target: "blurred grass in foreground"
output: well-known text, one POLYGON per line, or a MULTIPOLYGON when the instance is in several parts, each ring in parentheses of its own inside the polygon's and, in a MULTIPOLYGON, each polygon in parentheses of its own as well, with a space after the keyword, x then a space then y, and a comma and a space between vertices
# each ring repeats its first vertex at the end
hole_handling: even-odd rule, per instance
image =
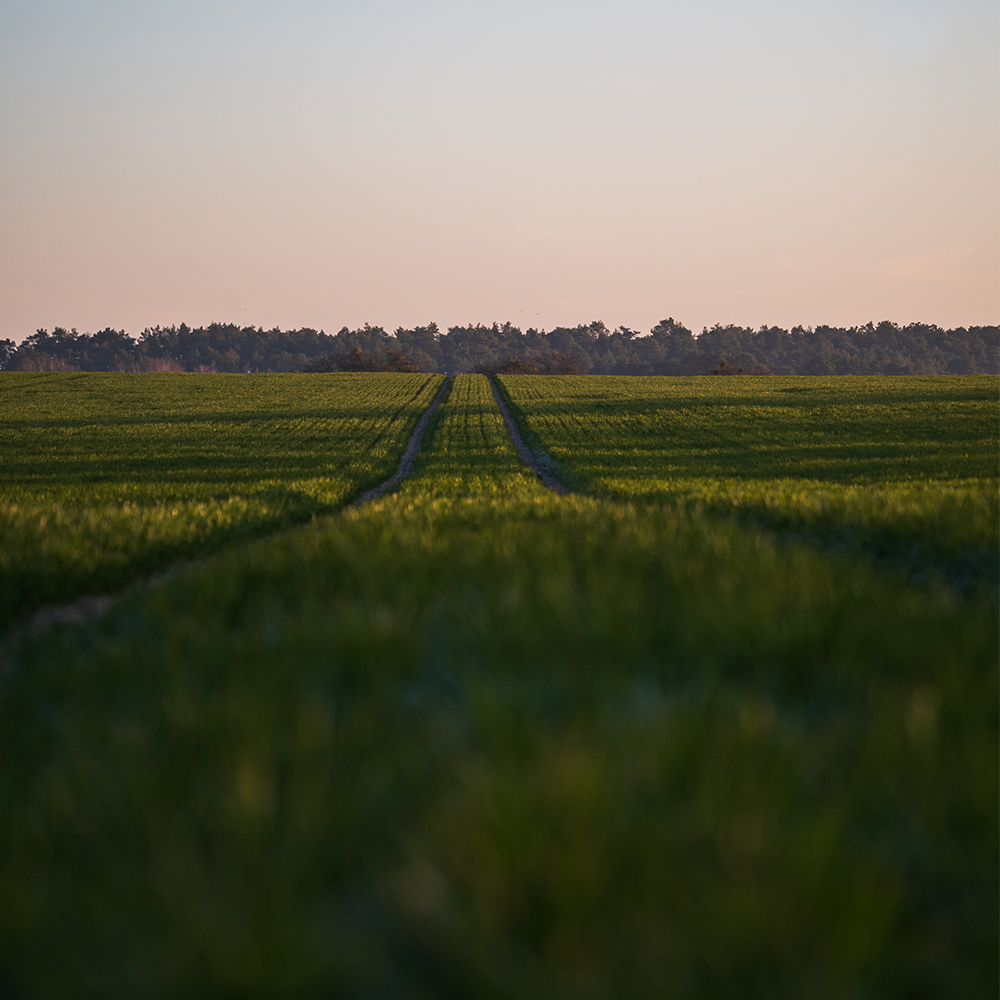
POLYGON ((122 604, 102 623, 22 640, 0 692, 0 968, 21 995, 609 998, 676 997, 982 997, 997 989, 997 630, 992 602, 933 584, 908 588, 891 575, 692 510, 549 494, 516 461, 480 376, 457 377, 416 476, 377 504, 226 553, 122 604))

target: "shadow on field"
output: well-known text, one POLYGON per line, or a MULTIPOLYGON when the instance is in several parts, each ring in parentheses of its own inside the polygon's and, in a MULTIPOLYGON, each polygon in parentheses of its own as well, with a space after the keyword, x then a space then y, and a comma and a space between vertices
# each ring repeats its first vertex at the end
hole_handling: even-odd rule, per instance
POLYGON ((772 534, 778 544, 805 544, 821 552, 869 560, 876 569, 903 574, 908 582, 916 585, 939 584, 957 590, 967 597, 985 596, 997 601, 997 588, 1000 584, 1000 554, 993 546, 949 544, 947 539, 938 540, 921 525, 905 528, 843 524, 834 522, 820 523, 809 517, 769 511, 766 507, 717 505, 705 505, 706 514, 733 519, 743 527, 762 529, 772 534))

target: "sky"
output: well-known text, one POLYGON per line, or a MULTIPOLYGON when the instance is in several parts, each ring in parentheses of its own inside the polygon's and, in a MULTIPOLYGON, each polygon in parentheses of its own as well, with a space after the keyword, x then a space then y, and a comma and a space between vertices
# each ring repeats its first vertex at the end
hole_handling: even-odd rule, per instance
POLYGON ((547 329, 598 320, 644 332, 669 315, 696 331, 716 323, 782 326, 922 321, 950 327, 1000 321, 1000 12, 995 0, 331 0, 0 0, 0 336, 20 340, 40 328, 123 329, 135 336, 148 326, 229 322, 268 328, 450 325, 497 322, 547 329))

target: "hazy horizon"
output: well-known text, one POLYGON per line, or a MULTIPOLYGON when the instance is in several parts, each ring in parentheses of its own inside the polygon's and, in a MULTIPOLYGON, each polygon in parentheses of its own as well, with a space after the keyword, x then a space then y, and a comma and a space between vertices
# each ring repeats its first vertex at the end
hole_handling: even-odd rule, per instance
POLYGON ((697 333, 716 324, 847 327, 886 320, 966 327, 1000 322, 1000 12, 985 0, 706 1, 697 5, 641 0, 458 2, 454 0, 339 2, 99 0, 81 6, 64 0, 6 1, 0 10, 0 336, 19 341, 39 328, 126 329, 219 322, 287 329, 386 328, 497 322, 544 329, 601 320, 645 332, 669 315, 697 333))

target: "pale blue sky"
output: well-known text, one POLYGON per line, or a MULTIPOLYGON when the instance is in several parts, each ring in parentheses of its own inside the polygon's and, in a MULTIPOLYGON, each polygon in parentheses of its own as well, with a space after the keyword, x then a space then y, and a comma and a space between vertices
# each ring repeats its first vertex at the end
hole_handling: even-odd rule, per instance
POLYGON ((510 321, 545 327, 599 319, 644 330, 669 313, 697 330, 713 322, 804 324, 924 320, 950 326, 1000 320, 1000 41, 995 0, 845 0, 841 2, 505 2, 218 2, 0 0, 0 336, 24 337, 38 327, 123 328, 137 334, 145 325, 222 320, 281 327, 510 321))

